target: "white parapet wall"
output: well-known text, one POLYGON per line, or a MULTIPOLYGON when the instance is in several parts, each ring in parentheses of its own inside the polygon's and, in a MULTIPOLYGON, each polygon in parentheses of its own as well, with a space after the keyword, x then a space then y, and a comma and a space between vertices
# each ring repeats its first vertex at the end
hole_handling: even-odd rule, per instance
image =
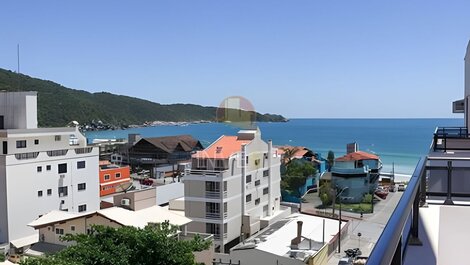
POLYGON ((156 201, 157 199, 157 205, 161 205, 169 203, 169 201, 177 198, 184 197, 184 184, 181 182, 174 182, 176 183, 172 183, 160 186, 157 186, 157 196, 156 201))

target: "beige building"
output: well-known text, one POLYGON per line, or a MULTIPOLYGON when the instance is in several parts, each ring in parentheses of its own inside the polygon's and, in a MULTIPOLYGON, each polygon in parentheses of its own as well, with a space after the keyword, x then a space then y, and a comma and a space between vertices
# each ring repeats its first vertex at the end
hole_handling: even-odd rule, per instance
POLYGON ((240 130, 237 136, 222 136, 208 147, 192 155, 192 168, 184 176, 185 196, 184 203, 185 215, 194 221, 187 227, 191 231, 214 234, 216 250, 220 252, 227 252, 230 247, 236 245, 241 238, 246 238, 273 222, 290 214, 290 209, 280 206, 281 195, 280 190, 280 156, 272 146, 271 140, 267 143, 263 141, 259 130, 240 130))

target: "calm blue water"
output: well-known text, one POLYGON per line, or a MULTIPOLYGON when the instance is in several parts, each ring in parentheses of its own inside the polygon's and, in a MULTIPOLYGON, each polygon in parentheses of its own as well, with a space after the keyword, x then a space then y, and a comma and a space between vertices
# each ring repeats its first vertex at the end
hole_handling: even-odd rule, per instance
MULTIPOLYGON (((346 154, 346 143, 357 142, 359 145, 359 149, 368 152, 375 153, 380 156, 384 166, 383 171, 391 171, 393 162, 395 166, 395 173, 412 174, 415 166, 421 156, 425 155, 429 149, 434 131, 437 126, 444 127, 463 126, 463 119, 293 119, 286 123, 258 123, 264 140, 272 139, 275 145, 282 145, 305 146, 326 157, 328 150, 334 151, 336 157, 346 154)), ((222 135, 235 135, 239 129, 226 124, 211 123, 209 124, 197 124, 185 126, 166 126, 150 127, 111 131, 87 132, 86 137, 90 140, 98 138, 127 138, 127 133, 139 133, 144 137, 151 137, 184 134, 190 134, 201 141, 206 146, 222 135)))

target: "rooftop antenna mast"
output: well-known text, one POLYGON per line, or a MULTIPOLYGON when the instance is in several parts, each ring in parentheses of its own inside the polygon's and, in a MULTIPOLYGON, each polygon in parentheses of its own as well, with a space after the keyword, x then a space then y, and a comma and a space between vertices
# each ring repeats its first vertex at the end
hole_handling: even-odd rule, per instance
POLYGON ((20 46, 21 45, 17 44, 17 73, 20 74, 20 46))
POLYGON ((20 81, 20 46, 21 45, 17 44, 17 80, 18 78, 17 90, 19 91, 21 90, 20 83, 21 79, 20 81))

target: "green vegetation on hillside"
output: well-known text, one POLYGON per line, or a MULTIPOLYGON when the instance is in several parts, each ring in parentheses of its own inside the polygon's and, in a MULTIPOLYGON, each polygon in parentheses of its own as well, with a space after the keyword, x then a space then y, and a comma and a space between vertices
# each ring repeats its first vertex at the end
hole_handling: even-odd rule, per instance
MULTIPOLYGON (((111 124, 117 126, 135 124, 142 124, 147 121, 197 121, 201 120, 216 121, 216 107, 208 107, 191 104, 174 104, 166 105, 155 103, 150 101, 127 96, 117 95, 105 92, 91 93, 81 90, 70 89, 53 82, 30 77, 22 74, 17 74, 11 71, 0 69, 0 90, 11 91, 38 91, 38 122, 40 127, 63 126, 74 120, 82 124, 88 123, 99 120, 106 124, 111 124)), ((256 113, 256 121, 270 121, 274 122, 285 121, 285 118, 280 115, 256 113)))

